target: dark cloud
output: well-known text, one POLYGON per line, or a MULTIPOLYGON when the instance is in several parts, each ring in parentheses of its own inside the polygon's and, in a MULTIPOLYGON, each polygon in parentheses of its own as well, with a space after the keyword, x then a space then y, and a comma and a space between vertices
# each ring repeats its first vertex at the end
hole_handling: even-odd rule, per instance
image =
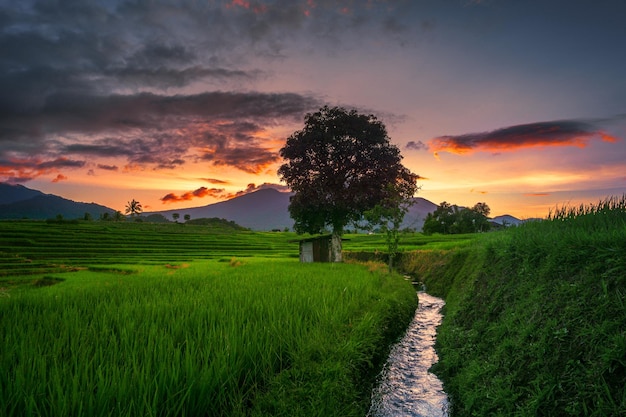
POLYGON ((203 178, 201 179, 212 184, 229 184, 230 182, 225 180, 210 178, 203 178))
POLYGON ((131 0, 104 1, 60 0, 27 0, 18 2, 4 2, 0 7, 0 154, 2 178, 32 178, 41 174, 36 161, 54 161, 64 156, 70 159, 125 157, 131 166, 144 165, 160 168, 176 168, 191 160, 203 160, 219 166, 231 166, 256 174, 277 160, 275 139, 268 145, 267 128, 287 123, 301 122, 303 115, 322 104, 310 95, 283 93, 275 94, 250 91, 247 84, 267 75, 256 68, 255 60, 282 57, 300 41, 325 43, 330 49, 362 45, 364 35, 380 42, 380 34, 387 34, 394 43, 412 29, 402 9, 412 2, 360 1, 303 0, 182 2, 131 0))
POLYGON ((435 153, 444 151, 459 154, 469 153, 475 150, 491 151, 493 152, 541 146, 570 146, 585 147, 590 140, 596 138, 609 142, 614 142, 618 139, 601 130, 591 122, 568 120, 541 122, 507 127, 488 132, 467 134, 454 136, 443 136, 432 139, 428 142, 429 149, 435 153))
POLYGON ((125 157, 130 164, 152 165, 158 168, 173 168, 184 164, 187 157, 209 161, 215 165, 235 167, 247 172, 257 173, 277 160, 276 150, 265 144, 265 126, 272 127, 279 121, 293 123, 318 104, 315 99, 295 94, 276 94, 212 92, 202 94, 169 96, 144 93, 133 95, 88 96, 80 95, 53 95, 36 111, 13 112, 12 118, 0 116, 0 154, 17 153, 29 155, 76 155, 92 157, 125 157))
POLYGON ((428 146, 421 141, 410 141, 406 144, 405 149, 412 150, 428 150, 428 146))
POLYGON ((285 0, 250 2, 219 2, 117 1, 48 1, 26 0, 1 6, 3 28, 0 32, 0 48, 3 52, 0 64, 0 88, 21 92, 17 100, 36 100, 37 91, 74 91, 120 92, 124 88, 140 89, 147 87, 162 89, 190 85, 198 81, 233 79, 238 82, 259 72, 249 65, 253 57, 281 56, 296 40, 314 42, 326 39, 332 48, 349 40, 360 47, 365 34, 380 43, 380 34, 389 33, 396 39, 399 33, 407 33, 412 25, 405 13, 411 2, 402 2, 392 5, 385 1, 319 1, 314 2, 285 0), (347 31, 354 31, 354 37, 346 37, 347 31))
POLYGON ((181 69, 173 69, 161 67, 141 68, 114 68, 106 71, 102 74, 113 79, 108 82, 115 81, 129 87, 134 88, 144 87, 163 88, 184 87, 196 81, 207 78, 210 78, 217 81, 232 80, 239 80, 243 81, 256 79, 260 75, 260 71, 231 70, 223 68, 204 68, 197 66, 181 69))
POLYGON ((35 167, 42 170, 54 169, 67 168, 81 168, 85 165, 85 161, 78 160, 74 160, 62 157, 63 158, 58 158, 54 160, 44 162, 36 163, 35 167))
POLYGON ((99 164, 97 164, 97 167, 100 169, 107 171, 118 171, 119 169, 119 167, 115 165, 99 164))
POLYGON ((209 161, 218 166, 232 166, 249 173, 256 174, 260 173, 267 167, 279 159, 278 154, 270 149, 253 145, 233 147, 229 145, 226 147, 219 146, 213 149, 205 151, 202 159, 209 161))

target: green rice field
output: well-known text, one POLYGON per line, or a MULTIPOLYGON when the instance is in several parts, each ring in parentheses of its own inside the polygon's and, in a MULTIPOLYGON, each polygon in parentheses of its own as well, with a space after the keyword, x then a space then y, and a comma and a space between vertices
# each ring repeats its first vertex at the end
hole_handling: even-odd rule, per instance
POLYGON ((293 233, 260 233, 178 224, 81 222, 72 224, 25 221, 0 222, 0 416, 363 416, 367 412, 371 387, 391 345, 411 320, 417 301, 412 285, 399 275, 388 275, 384 267, 349 264, 300 264, 293 233))

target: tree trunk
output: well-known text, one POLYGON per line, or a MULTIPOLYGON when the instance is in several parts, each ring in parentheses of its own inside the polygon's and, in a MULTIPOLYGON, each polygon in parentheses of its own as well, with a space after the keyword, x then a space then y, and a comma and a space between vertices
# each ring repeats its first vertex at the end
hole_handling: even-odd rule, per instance
POLYGON ((333 232, 331 238, 331 257, 330 262, 342 262, 342 247, 341 236, 338 232, 333 232))

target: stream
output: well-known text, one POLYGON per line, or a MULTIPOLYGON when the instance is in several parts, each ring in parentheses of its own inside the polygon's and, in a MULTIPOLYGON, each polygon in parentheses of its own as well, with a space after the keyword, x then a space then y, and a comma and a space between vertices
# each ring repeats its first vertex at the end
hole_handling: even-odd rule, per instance
POLYGON ((440 311, 445 303, 443 300, 422 291, 418 292, 419 304, 414 318, 402 339, 392 347, 389 357, 378 379, 377 386, 373 389, 371 406, 367 417, 447 417, 449 405, 447 396, 443 389, 442 382, 428 370, 438 359, 434 346, 436 337, 436 328, 441 323, 442 317, 440 311))

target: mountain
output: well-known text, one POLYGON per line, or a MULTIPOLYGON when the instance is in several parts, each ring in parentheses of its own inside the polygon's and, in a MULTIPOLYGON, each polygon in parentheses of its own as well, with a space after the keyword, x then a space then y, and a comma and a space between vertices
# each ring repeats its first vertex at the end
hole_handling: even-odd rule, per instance
POLYGON ((523 223, 524 221, 510 215, 500 215, 502 216, 497 216, 491 219, 492 222, 502 225, 506 225, 510 226, 513 225, 517 225, 523 223))
POLYGON ((24 218, 33 219, 43 219, 54 218, 59 214, 66 219, 84 218, 85 213, 90 213, 91 217, 97 219, 102 214, 107 212, 111 214, 116 211, 104 206, 93 203, 87 203, 77 202, 53 195, 47 194, 18 185, 0 184, 0 218, 7 219, 20 219, 24 218))
MULTIPOLYGON (((225 201, 201 207, 162 211, 143 214, 161 214, 167 218, 173 220, 172 214, 177 213, 182 220, 186 214, 193 219, 218 217, 233 221, 242 226, 255 230, 292 229, 294 222, 290 217, 288 212, 289 198, 292 194, 281 192, 275 189, 266 188, 225 201)), ((415 204, 411 206, 401 227, 421 230, 426 215, 436 209, 437 205, 423 198, 414 198, 415 204)))
POLYGON ((217 217, 226 219, 253 230, 267 230, 293 228, 293 221, 288 214, 288 209, 290 193, 284 193, 272 188, 263 189, 225 201, 200 207, 184 209, 178 209, 155 212, 173 220, 172 214, 179 213, 181 220, 186 215, 190 215, 192 219, 217 217))
POLYGON ((45 195, 41 191, 33 190, 28 188, 21 185, 12 185, 4 183, 0 183, 0 205, 10 204, 16 202, 29 199, 38 196, 45 195))
MULTIPOLYGON (((289 216, 288 207, 291 193, 284 193, 272 188, 263 189, 228 200, 200 207, 141 213, 142 217, 163 215, 167 220, 173 220, 173 214, 178 212, 181 222, 187 214, 193 219, 206 218, 222 218, 236 223, 244 227, 262 231, 292 229, 294 222, 289 216)), ((82 218, 86 213, 90 213, 93 219, 97 219, 104 213, 114 214, 115 210, 98 204, 77 202, 53 195, 47 194, 18 185, 0 184, 0 218, 17 219, 25 218, 36 219, 54 218, 60 214, 66 219, 82 218)), ((420 231, 427 215, 437 209, 437 205, 421 197, 416 197, 413 204, 405 216, 401 228, 408 228, 420 231)), ((521 220, 508 215, 494 217, 493 221, 499 224, 519 224, 521 220)))
POLYGON ((405 216, 401 226, 402 229, 407 228, 413 229, 417 231, 421 231, 427 214, 435 211, 439 206, 421 197, 413 197, 414 204, 409 209, 405 216))

